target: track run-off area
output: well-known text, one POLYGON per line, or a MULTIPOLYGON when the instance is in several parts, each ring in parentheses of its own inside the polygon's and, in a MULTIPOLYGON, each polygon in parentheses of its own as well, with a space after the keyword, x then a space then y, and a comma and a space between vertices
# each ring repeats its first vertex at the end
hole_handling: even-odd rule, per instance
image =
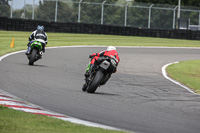
POLYGON ((97 89, 96 94, 89 94, 82 91, 82 86, 84 82, 84 73, 89 61, 88 57, 90 54, 104 50, 107 47, 89 46, 73 46, 71 47, 56 47, 47 49, 41 60, 35 62, 34 66, 29 66, 27 58, 23 52, 8 56, 0 61, 0 89, 26 101, 55 112, 83 120, 118 128, 134 132, 149 133, 199 133, 200 129, 200 96, 192 93, 186 89, 168 80, 163 76, 162 67, 173 62, 189 60, 200 60, 200 48, 195 48, 139 47, 117 47, 120 59, 117 73, 113 74, 107 84, 97 89))

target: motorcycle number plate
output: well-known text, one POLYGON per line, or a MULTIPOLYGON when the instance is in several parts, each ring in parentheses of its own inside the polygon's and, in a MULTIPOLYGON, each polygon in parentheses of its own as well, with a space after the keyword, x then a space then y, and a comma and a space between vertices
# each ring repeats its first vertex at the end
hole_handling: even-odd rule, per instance
POLYGON ((106 70, 107 69, 109 69, 107 68, 111 65, 110 64, 109 62, 105 60, 106 61, 103 61, 100 65, 100 67, 106 70))

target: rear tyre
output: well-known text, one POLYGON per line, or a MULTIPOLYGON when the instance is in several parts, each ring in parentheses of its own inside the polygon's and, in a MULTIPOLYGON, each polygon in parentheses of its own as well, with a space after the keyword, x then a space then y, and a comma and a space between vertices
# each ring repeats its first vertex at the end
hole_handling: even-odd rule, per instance
POLYGON ((37 55, 37 50, 35 49, 33 49, 31 53, 29 61, 29 65, 33 65, 34 64, 36 53, 37 55))
POLYGON ((95 92, 97 88, 100 84, 102 80, 104 75, 102 71, 97 71, 95 76, 92 82, 87 90, 88 93, 94 93, 95 92))

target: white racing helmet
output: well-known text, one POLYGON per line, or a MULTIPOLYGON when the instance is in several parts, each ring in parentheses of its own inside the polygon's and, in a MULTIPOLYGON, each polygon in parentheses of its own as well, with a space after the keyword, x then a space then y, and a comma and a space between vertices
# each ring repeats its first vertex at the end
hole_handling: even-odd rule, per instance
POLYGON ((106 50, 108 51, 115 50, 116 50, 116 47, 112 46, 108 46, 106 50))

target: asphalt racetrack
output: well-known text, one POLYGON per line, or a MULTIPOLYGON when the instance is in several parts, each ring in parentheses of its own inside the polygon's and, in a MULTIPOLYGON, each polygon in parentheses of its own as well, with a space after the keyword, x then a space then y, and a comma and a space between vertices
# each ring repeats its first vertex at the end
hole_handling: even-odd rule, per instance
POLYGON ((200 96, 192 94, 185 89, 164 78, 161 69, 166 64, 177 61, 190 60, 200 60, 200 49, 172 48, 139 48, 134 47, 130 48, 117 47, 121 61, 119 65, 117 73, 113 75, 106 85, 98 88, 95 94, 89 94, 81 90, 84 80, 84 73, 89 61, 88 56, 94 52, 98 52, 105 49, 105 47, 80 47, 76 48, 73 47, 69 48, 61 48, 47 49, 42 60, 37 61, 34 66, 29 66, 28 61, 24 53, 21 53, 9 56, 3 59, 0 63, 0 89, 10 93, 27 101, 53 111, 73 117, 106 125, 123 129, 134 132, 149 133, 200 133, 200 96))

